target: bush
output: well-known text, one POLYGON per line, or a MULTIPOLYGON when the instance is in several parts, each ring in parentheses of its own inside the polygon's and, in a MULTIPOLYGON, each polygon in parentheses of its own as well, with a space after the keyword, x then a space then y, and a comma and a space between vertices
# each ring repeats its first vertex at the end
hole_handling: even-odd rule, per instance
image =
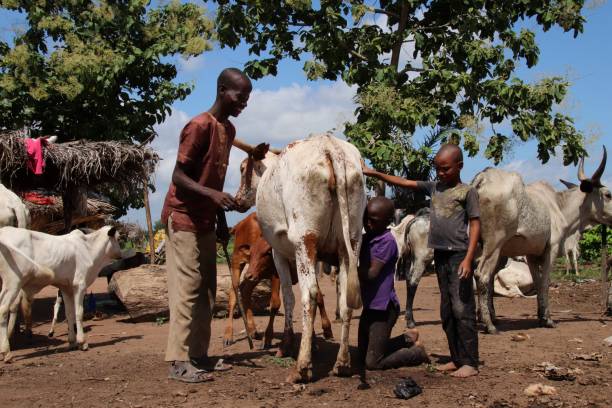
MULTIPOLYGON (((595 262, 600 259, 601 251, 601 243, 602 245, 601 235, 602 225, 597 225, 596 227, 586 231, 583 235, 581 240, 579 243, 581 260, 588 262, 595 262)), ((612 254, 612 230, 608 230, 607 233, 608 257, 612 254)))

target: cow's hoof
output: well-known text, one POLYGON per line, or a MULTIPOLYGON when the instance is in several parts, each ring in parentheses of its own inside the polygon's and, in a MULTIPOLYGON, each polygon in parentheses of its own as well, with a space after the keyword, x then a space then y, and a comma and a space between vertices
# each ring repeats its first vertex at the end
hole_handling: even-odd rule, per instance
POLYGON ((85 343, 81 344, 79 348, 83 351, 87 351, 89 348, 89 347, 88 343, 85 343))
POLYGON ((406 323, 406 327, 409 329, 414 329, 416 326, 416 322, 415 324, 414 320, 407 320, 406 323))
POLYGON ((551 328, 555 328, 556 326, 556 325, 552 319, 548 318, 549 319, 540 319, 539 322, 539 326, 542 327, 551 328))
POLYGON ((485 328, 485 333, 495 335, 499 334, 499 330, 494 326, 489 326, 485 328))
POLYGON ((12 362, 13 356, 11 352, 7 352, 6 354, 5 352, 3 359, 2 359, 4 363, 8 364, 12 362))
POLYGON ((233 341, 231 338, 224 338, 223 341, 223 347, 228 347, 232 345, 233 341))
POLYGON ((330 326, 329 328, 324 328, 323 332, 325 340, 326 339, 332 339, 334 338, 332 330, 330 326))
POLYGON ((291 384, 300 383, 306 383, 311 381, 312 377, 312 369, 307 367, 300 370, 296 368, 292 369, 290 373, 286 378, 286 382, 291 384))
POLYGON ((271 348, 272 347, 271 343, 263 342, 260 347, 260 350, 267 350, 271 348))
POLYGON ((346 364, 342 364, 336 363, 332 371, 332 374, 338 377, 348 377, 352 375, 352 371, 350 365, 346 364))
POLYGON ((54 331, 50 331, 48 334, 48 337, 52 338, 53 336, 54 338, 54 331))

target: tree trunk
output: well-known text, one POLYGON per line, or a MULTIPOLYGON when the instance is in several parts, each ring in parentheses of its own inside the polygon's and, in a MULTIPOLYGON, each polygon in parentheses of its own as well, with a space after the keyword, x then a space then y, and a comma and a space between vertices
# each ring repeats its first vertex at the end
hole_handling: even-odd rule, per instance
MULTIPOLYGON (((126 308, 131 319, 138 321, 148 321, 153 320, 157 317, 168 317, 168 303, 166 269, 164 265, 155 265, 145 264, 138 267, 114 273, 109 284, 109 291, 113 291, 126 308)), ((229 292, 231 288, 231 277, 226 271, 220 270, 217 277, 217 292, 214 313, 228 310, 229 292)), ((270 280, 264 280, 257 285, 252 296, 252 303, 254 312, 263 312, 268 307, 271 293, 270 280)))

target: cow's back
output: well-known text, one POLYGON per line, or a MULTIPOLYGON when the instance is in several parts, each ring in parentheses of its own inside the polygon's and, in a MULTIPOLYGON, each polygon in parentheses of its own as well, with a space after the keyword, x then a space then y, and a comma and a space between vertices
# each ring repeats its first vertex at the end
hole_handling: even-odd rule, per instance
POLYGON ((488 168, 476 175, 471 185, 478 191, 481 216, 481 237, 486 245, 503 245, 502 255, 509 256, 532 254, 539 254, 543 251, 550 236, 550 216, 540 199, 529 194, 519 174, 494 168, 488 168))
POLYGON ((314 136, 289 144, 281 153, 278 161, 267 170, 262 177, 257 193, 257 213, 263 235, 276 251, 280 251, 292 260, 295 249, 292 244, 293 234, 299 234, 305 231, 313 231, 318 237, 319 251, 334 252, 342 241, 342 229, 339 212, 337 194, 346 194, 348 198, 348 213, 351 241, 360 242, 363 213, 366 199, 359 152, 355 147, 328 134, 314 136), (342 166, 346 180, 337 180, 338 175, 333 169, 342 166), (337 189, 339 185, 346 186, 342 192, 337 189))

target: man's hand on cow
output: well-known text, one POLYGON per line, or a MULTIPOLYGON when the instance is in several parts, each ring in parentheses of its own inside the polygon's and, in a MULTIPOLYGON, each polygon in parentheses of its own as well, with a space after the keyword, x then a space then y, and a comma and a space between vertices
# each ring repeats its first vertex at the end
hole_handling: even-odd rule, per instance
POLYGON ((236 207, 236 203, 234 198, 230 194, 223 192, 218 191, 214 191, 210 193, 210 197, 215 204, 219 207, 226 211, 232 210, 236 207))
POLYGON ((364 160, 362 158, 361 160, 361 165, 362 171, 364 175, 368 176, 372 174, 373 170, 366 165, 364 160))
POLYGON ((256 146, 253 149, 249 155, 252 158, 256 161, 259 161, 264 159, 266 154, 269 150, 269 144, 265 143, 261 143, 256 146))
POLYGON ((460 263, 460 264, 458 268, 458 272, 460 279, 467 279, 471 277, 472 273, 472 264, 471 260, 465 259, 460 263))

